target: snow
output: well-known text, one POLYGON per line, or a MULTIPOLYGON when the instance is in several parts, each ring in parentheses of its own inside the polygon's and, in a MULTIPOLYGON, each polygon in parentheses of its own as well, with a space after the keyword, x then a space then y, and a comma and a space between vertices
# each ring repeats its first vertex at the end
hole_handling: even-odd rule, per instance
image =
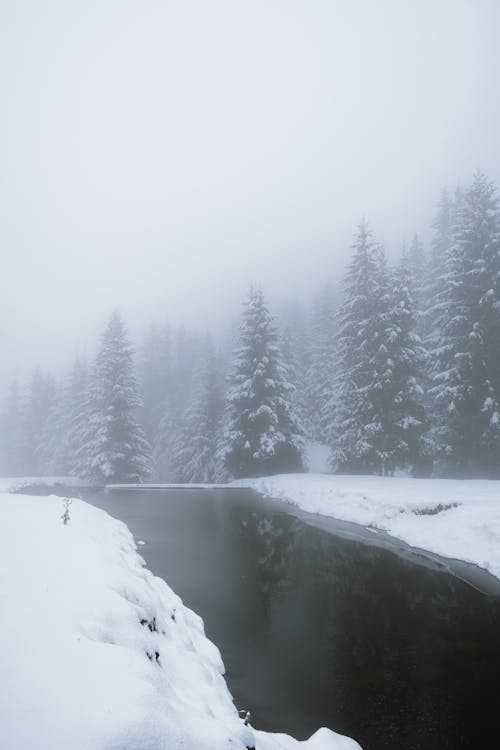
POLYGON ((53 496, 37 497, 0 493, 0 514, 3 539, 0 549, 0 585, 2 593, 2 617, 0 621, 0 747, 10 750, 119 750, 224 750, 240 750, 255 743, 257 750, 357 750, 357 743, 323 728, 303 743, 285 735, 254 732, 240 721, 223 677, 223 665, 219 651, 204 635, 202 619, 185 607, 168 585, 145 568, 128 528, 104 512, 75 498, 70 505, 70 523, 63 525, 64 501, 53 496))
POLYGON ((350 738, 336 734, 325 728, 321 728, 307 742, 300 742, 284 734, 272 734, 256 731, 255 734, 257 743, 256 750, 306 750, 325 750, 334 746, 338 750, 355 750, 360 747, 355 741, 350 738))
POLYGON ((478 480, 417 479, 403 477, 346 476, 314 474, 288 474, 234 482, 233 486, 250 486, 267 497, 286 501, 306 511, 383 530, 413 546, 447 557, 474 563, 500 579, 500 481, 478 480))

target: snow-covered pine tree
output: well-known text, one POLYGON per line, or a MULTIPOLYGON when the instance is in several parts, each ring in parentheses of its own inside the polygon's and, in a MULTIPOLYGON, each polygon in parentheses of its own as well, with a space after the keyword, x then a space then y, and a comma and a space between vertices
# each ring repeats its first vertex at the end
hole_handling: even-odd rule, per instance
POLYGON ((335 406, 333 377, 338 328, 336 318, 337 313, 333 286, 332 282, 327 282, 315 302, 313 310, 310 337, 310 360, 307 374, 306 397, 308 434, 314 440, 324 443, 329 443, 334 419, 335 406))
POLYGON ((86 360, 78 357, 75 361, 67 379, 66 391, 67 457, 69 473, 74 476, 81 476, 81 471, 80 463, 85 454, 82 449, 88 418, 87 408, 89 404, 89 368, 86 360))
POLYGON ((302 304, 294 298, 290 298, 286 302, 279 318, 279 343, 284 360, 289 372, 289 380, 295 387, 292 397, 293 405, 306 436, 309 436, 308 413, 308 397, 307 393, 308 383, 308 374, 310 363, 310 321, 309 316, 302 304))
POLYGON ((373 433, 367 434, 366 427, 374 421, 368 394, 374 375, 374 360, 382 339, 383 326, 382 315, 388 311, 388 292, 384 258, 382 249, 373 243, 368 225, 363 219, 358 229, 352 249, 353 253, 344 282, 343 299, 338 315, 338 335, 333 377, 334 388, 330 410, 335 415, 331 431, 331 464, 334 471, 350 473, 354 472, 369 473, 380 471, 381 465, 374 449, 373 433))
POLYGON ((216 481, 217 471, 217 444, 222 412, 222 399, 220 391, 215 350, 211 337, 207 336, 201 358, 195 372, 193 389, 189 403, 182 416, 176 450, 173 460, 174 472, 180 481, 188 483, 195 482, 208 483, 216 481))
POLYGON ((470 208, 468 233, 465 239, 469 242, 474 242, 482 247, 481 259, 478 263, 478 272, 480 276, 481 296, 479 302, 480 322, 484 344, 486 378, 484 384, 485 398, 480 408, 485 422, 481 441, 482 447, 483 466, 488 474, 498 476, 500 472, 500 208, 495 184, 487 181, 484 175, 478 174, 474 184, 474 199, 470 208))
POLYGON ((47 415, 42 432, 38 454, 42 474, 60 476, 70 474, 68 455, 68 408, 66 387, 63 382, 56 382, 51 407, 47 415))
POLYGON ((417 474, 428 472, 429 459, 425 440, 426 422, 421 372, 427 357, 419 337, 415 332, 416 325, 410 268, 407 256, 396 270, 387 273, 388 289, 386 308, 379 316, 380 326, 374 338, 377 343, 373 356, 373 369, 370 382, 364 391, 369 419, 363 430, 370 445, 377 472, 384 475, 393 475, 396 468, 410 469, 417 474))
POLYGON ((430 353, 436 349, 440 326, 436 323, 445 312, 446 305, 445 301, 447 284, 446 279, 447 275, 446 266, 448 256, 452 242, 452 230, 456 204, 450 197, 447 189, 443 189, 434 220, 432 224, 433 236, 430 245, 430 253, 427 261, 422 298, 422 313, 420 325, 421 333, 426 348, 430 353))
POLYGON ((445 187, 442 191, 432 226, 433 232, 424 283, 422 306, 419 329, 425 349, 428 353, 428 362, 424 375, 424 386, 426 410, 429 416, 430 427, 427 436, 428 448, 434 459, 434 469, 438 474, 441 470, 440 459, 442 455, 442 433, 447 423, 448 416, 445 403, 436 405, 433 389, 436 372, 443 365, 442 332, 448 320, 450 281, 447 266, 451 249, 454 218, 461 195, 457 189, 454 201, 445 187))
POLYGON ((430 265, 433 269, 439 268, 449 249, 452 238, 452 232, 454 208, 454 201, 450 198, 448 189, 444 188, 442 191, 440 200, 437 207, 436 215, 432 224, 432 228, 434 232, 433 238, 431 242, 430 265))
POLYGON ((437 311, 433 353, 434 365, 432 394, 434 398, 434 434, 439 452, 446 460, 451 471, 469 475, 473 474, 496 473, 500 464, 499 372, 500 358, 500 214, 494 186, 481 173, 476 173, 472 185, 464 194, 455 212, 451 243, 446 254, 440 288, 435 307, 437 311))
POLYGON ((464 199, 464 190, 458 185, 450 198, 448 190, 444 189, 437 207, 437 211, 432 226, 434 233, 431 243, 431 251, 429 256, 428 269, 426 280, 426 309, 431 308, 430 317, 434 318, 432 307, 435 298, 439 297, 446 285, 447 270, 450 252, 455 241, 455 230, 464 199))
POLYGON ((28 387, 27 398, 23 408, 22 423, 22 460, 25 472, 34 476, 40 476, 44 470, 44 461, 43 457, 45 430, 46 423, 53 407, 56 393, 56 382, 52 375, 42 372, 38 367, 32 377, 28 387))
POLYGON ((415 233, 411 242, 407 250, 403 253, 402 262, 406 270, 406 275, 409 294, 411 298, 412 315, 415 317, 415 329, 419 335, 423 334, 425 328, 424 323, 425 297, 425 293, 427 278, 427 261, 424 247, 417 233, 415 233))
POLYGON ((141 482, 150 471, 150 447, 136 419, 136 412, 140 405, 140 401, 134 369, 133 350, 128 338, 126 327, 118 312, 113 312, 101 337, 100 348, 94 363, 91 375, 88 402, 86 408, 88 419, 87 428, 83 437, 82 454, 86 463, 82 468, 83 476, 98 484, 114 482, 141 482))
POLYGON ((153 477, 158 481, 166 481, 173 482, 182 481, 175 459, 182 447, 181 427, 183 415, 189 404, 193 383, 193 373, 199 350, 199 341, 197 336, 180 326, 169 349, 169 360, 164 369, 166 383, 164 400, 158 406, 159 423, 153 443, 153 477))
POLYGON ((289 381, 287 370, 279 347, 276 329, 261 290, 252 288, 245 303, 239 334, 239 342, 228 381, 229 387, 226 395, 225 438, 223 458, 226 467, 236 477, 261 475, 302 470, 302 431, 291 402, 293 386, 289 381))
POLYGON ((180 441, 181 419, 182 416, 176 406, 171 393, 163 406, 162 413, 156 437, 153 446, 153 468, 152 477, 155 481, 170 482, 177 482, 181 481, 175 463, 175 455, 179 452, 181 445, 180 441))
POLYGON ((298 346, 296 338, 290 326, 286 326, 279 334, 278 341, 283 359, 286 364, 289 380, 295 387, 292 397, 294 404, 296 403, 297 392, 296 387, 298 365, 298 359, 297 352, 298 346))
POLYGON ((300 347, 301 343, 298 336, 290 326, 286 326, 279 334, 278 343, 288 375, 288 380, 295 387, 290 397, 291 403, 294 411, 300 424, 304 427, 305 398, 304 383, 304 373, 302 370, 300 360, 300 347))

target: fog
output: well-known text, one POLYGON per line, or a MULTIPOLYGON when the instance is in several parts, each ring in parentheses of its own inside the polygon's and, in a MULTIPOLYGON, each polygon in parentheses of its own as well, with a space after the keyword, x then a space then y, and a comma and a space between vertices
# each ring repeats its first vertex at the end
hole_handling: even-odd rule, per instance
POLYGON ((442 186, 468 183, 476 167, 499 181, 500 81, 500 6, 493 0, 388 1, 253 0, 249 2, 124 2, 64 2, 5 2, 0 5, 0 227, 1 271, 0 320, 3 353, 0 392, 14 375, 22 376, 34 366, 64 369, 78 352, 93 353, 94 341, 110 311, 117 306, 138 336, 153 317, 221 331, 238 310, 239 300, 251 282, 260 283, 277 307, 290 295, 307 299, 328 276, 339 276, 345 266, 354 229, 363 213, 390 255, 417 230, 425 241, 442 186))

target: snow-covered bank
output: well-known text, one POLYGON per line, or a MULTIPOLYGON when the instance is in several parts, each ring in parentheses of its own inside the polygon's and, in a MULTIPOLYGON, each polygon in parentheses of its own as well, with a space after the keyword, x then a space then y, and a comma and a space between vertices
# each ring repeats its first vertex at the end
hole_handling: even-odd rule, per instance
MULTIPOLYGON (((239 718, 222 675, 223 666, 218 649, 204 636, 202 619, 184 606, 168 585, 145 568, 126 525, 78 499, 71 503, 69 525, 62 524, 63 503, 60 498, 0 494, 0 515, 3 539, 0 549, 0 583, 2 594, 2 617, 0 621, 0 747, 10 750, 168 750, 242 749, 255 739, 239 718)), ((357 743, 324 729, 302 744, 287 736, 255 732, 257 750, 355 750, 357 743)))
POLYGON ((413 546, 447 557, 474 563, 500 578, 500 481, 394 478, 295 474, 268 477, 234 482, 233 486, 251 486, 266 497, 278 499, 291 503, 306 511, 383 530, 413 546))

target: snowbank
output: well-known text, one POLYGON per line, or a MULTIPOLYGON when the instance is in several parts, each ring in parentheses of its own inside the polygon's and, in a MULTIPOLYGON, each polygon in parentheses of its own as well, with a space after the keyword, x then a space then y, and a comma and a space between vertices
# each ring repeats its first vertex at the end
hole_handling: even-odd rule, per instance
MULTIPOLYGON (((283 500, 299 507, 303 510, 383 530, 413 546, 447 557, 474 563, 500 578, 500 481, 394 478, 295 474, 275 476, 250 480, 242 480, 241 486, 250 486, 267 497, 283 500)), ((232 484, 238 487, 239 481, 232 484)))
POLYGON ((255 732, 242 725, 222 675, 223 666, 218 649, 204 636, 202 619, 185 607, 167 584, 145 568, 126 525, 78 499, 71 502, 69 524, 62 524, 63 503, 60 498, 0 494, 2 541, 0 549, 0 583, 2 594, 2 617, 0 621, 0 747, 12 750, 182 750, 241 750, 256 741, 257 750, 355 750, 359 745, 324 728, 303 744, 287 736, 255 732))

